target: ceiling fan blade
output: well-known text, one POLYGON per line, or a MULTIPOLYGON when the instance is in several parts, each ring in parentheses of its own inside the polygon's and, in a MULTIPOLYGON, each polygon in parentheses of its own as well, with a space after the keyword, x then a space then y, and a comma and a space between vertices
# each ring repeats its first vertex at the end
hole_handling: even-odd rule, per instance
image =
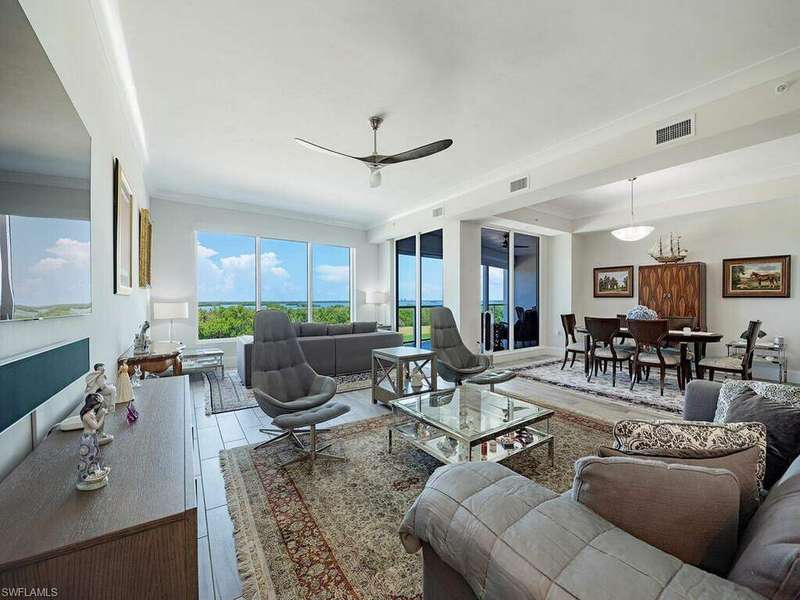
POLYGON ((340 157, 344 157, 359 160, 363 160, 363 159, 340 152, 326 148, 303 139, 299 138, 293 138, 297 143, 309 149, 328 154, 340 157))
POLYGON ((453 143, 453 139, 443 139, 421 146, 417 148, 389 156, 379 157, 379 163, 383 165, 389 164, 393 164, 426 157, 444 150, 450 147, 453 143))

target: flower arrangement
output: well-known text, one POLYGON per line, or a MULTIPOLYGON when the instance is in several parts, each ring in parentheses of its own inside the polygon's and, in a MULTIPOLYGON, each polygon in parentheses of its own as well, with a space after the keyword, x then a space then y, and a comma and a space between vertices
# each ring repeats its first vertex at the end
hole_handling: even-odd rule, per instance
POLYGON ((653 310, 645 306, 641 305, 637 305, 628 311, 626 315, 627 319, 632 320, 654 320, 658 318, 657 313, 653 310))

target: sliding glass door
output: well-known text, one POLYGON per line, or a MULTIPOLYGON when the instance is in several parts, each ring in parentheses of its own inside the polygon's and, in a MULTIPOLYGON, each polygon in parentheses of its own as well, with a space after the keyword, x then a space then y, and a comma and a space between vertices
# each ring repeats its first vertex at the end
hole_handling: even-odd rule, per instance
POLYGON ((431 308, 443 306, 443 233, 440 229, 420 235, 420 284, 421 294, 420 317, 421 329, 420 327, 421 348, 430 349, 431 325, 431 308))
POLYGON ((403 341, 404 345, 416 346, 417 341, 416 332, 417 270, 416 266, 417 242, 416 235, 403 239, 397 240, 395 244, 395 270, 396 276, 395 289, 396 323, 397 331, 403 334, 403 341))
POLYGON ((494 318, 493 343, 494 351, 532 347, 539 345, 539 238, 528 234, 482 228, 481 233, 481 312, 491 312, 494 318))
POLYGON ((443 233, 440 229, 397 240, 395 244, 395 298, 397 330, 402 333, 405 345, 430 348, 431 330, 431 308, 443 306, 443 233))

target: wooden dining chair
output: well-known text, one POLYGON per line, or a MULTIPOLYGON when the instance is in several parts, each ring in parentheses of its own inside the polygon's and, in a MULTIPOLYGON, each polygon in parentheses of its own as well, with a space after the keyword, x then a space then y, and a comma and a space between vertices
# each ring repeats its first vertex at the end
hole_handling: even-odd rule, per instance
POLYGON ((591 381, 592 373, 597 375, 599 363, 603 361, 604 365, 608 362, 612 362, 612 386, 616 386, 617 363, 628 363, 628 371, 632 378, 632 369, 630 361, 632 354, 630 350, 615 347, 614 337, 619 333, 620 322, 618 318, 607 318, 585 317, 585 325, 591 339, 590 345, 589 366, 587 381, 591 381))
POLYGON ((633 390, 634 384, 641 381, 641 368, 655 367, 659 369, 660 381, 660 393, 663 397, 666 369, 675 368, 680 390, 684 390, 683 370, 679 356, 663 352, 667 339, 669 328, 667 319, 658 319, 654 320, 628 320, 628 329, 637 344, 634 352, 632 368, 633 372, 630 389, 633 390))
MULTIPOLYGON (((686 326, 693 330, 696 328, 696 318, 693 316, 674 316, 667 316, 668 326, 668 330, 683 330, 686 326)), ((694 353, 687 348, 686 354, 687 362, 683 366, 684 377, 687 382, 692 379, 691 365, 694 358, 694 353)), ((680 355, 681 349, 681 342, 677 341, 667 342, 667 345, 663 351, 670 354, 680 355)))
POLYGON ((565 337, 565 350, 564 357, 561 368, 563 370, 569 357, 571 356, 570 368, 574 365, 575 359, 578 354, 586 354, 584 345, 578 342, 575 335, 576 322, 576 318, 575 314, 561 314, 561 321, 565 337))
POLYGON ((709 379, 713 382, 716 371, 739 374, 742 380, 752 379, 752 366, 756 343, 758 339, 761 325, 761 320, 750 321, 745 337, 746 341, 745 353, 740 357, 734 356, 711 358, 704 358, 700 360, 699 365, 703 370, 707 369, 709 374, 709 379))

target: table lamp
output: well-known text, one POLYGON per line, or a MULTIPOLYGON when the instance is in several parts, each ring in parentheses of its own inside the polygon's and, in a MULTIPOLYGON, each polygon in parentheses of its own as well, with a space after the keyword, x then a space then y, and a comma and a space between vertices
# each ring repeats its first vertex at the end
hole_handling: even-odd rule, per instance
MULTIPOLYGON (((368 304, 372 304, 378 306, 383 306, 387 301, 388 296, 385 292, 381 291, 365 291, 365 302, 368 304)), ((380 315, 377 320, 382 320, 383 315, 383 311, 379 309, 376 309, 376 313, 380 310, 380 315)))
POLYGON ((170 320, 169 341, 173 342, 173 329, 174 319, 188 319, 188 302, 153 302, 153 320, 170 320))

